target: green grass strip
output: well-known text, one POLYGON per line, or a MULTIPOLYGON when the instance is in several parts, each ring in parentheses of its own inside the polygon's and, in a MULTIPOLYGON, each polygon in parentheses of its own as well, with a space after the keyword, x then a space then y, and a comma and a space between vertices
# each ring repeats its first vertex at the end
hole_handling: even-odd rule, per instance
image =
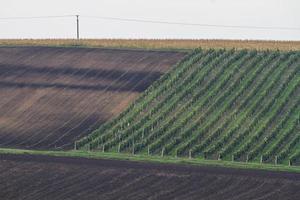
POLYGON ((0 148, 0 154, 30 155, 42 155, 46 156, 69 157, 75 157, 95 159, 102 159, 125 160, 134 161, 155 163, 168 164, 188 164, 202 166, 210 166, 231 168, 242 169, 263 170, 272 171, 300 173, 300 166, 289 166, 278 164, 279 165, 267 164, 263 164, 248 162, 249 163, 241 162, 228 161, 214 160, 208 160, 192 158, 192 159, 186 158, 162 157, 158 156, 136 155, 121 153, 111 153, 80 151, 73 151, 75 150, 67 151, 54 151, 32 150, 14 149, 4 148, 0 148))

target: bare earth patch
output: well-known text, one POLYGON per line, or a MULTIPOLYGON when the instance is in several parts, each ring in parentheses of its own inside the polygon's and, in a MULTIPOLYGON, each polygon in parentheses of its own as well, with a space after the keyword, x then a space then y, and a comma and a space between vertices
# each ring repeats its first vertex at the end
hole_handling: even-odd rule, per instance
POLYGON ((75 140, 88 134, 105 122, 116 116, 126 108, 144 90, 186 55, 186 53, 170 51, 151 51, 99 49, 50 47, 0 47, 0 147, 7 147, 25 148, 34 149, 64 149, 72 147, 75 140))
POLYGON ((44 200, 49 199, 53 200, 60 199, 188 199, 237 200, 241 199, 246 200, 250 199, 291 200, 295 200, 300 199, 300 174, 271 172, 255 170, 243 170, 223 168, 165 164, 154 164, 137 162, 110 160, 97 160, 81 158, 71 158, 24 155, 0 155, 0 197, 7 200, 14 199, 44 200))

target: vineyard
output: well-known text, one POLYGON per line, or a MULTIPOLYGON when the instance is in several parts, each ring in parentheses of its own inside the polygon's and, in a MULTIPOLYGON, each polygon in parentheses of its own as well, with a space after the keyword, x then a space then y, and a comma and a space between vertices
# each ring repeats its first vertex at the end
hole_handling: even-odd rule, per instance
POLYGON ((288 52, 274 51, 239 50, 209 50, 197 49, 179 63, 170 71, 153 84, 120 115, 102 125, 90 134, 75 143, 76 149, 112 152, 180 157, 214 159, 253 162, 289 164, 293 165, 300 161, 300 52, 292 51, 288 52))

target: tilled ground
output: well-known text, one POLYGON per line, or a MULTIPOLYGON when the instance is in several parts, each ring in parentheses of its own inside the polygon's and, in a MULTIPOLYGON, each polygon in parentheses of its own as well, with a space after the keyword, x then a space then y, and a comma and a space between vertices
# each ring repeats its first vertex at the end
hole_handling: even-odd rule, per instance
POLYGON ((24 155, 0 155, 0 199, 24 199, 37 200, 49 199, 53 200, 58 199, 170 199, 210 199, 235 200, 260 199, 281 200, 292 199, 296 200, 300 199, 300 174, 271 172, 254 170, 241 170, 224 168, 163 164, 154 164, 137 162, 110 160, 99 160, 80 158, 70 158, 24 155))
POLYGON ((176 63, 184 57, 187 53, 167 51, 121 50, 113 49, 40 47, 0 47, 0 147, 7 147, 37 149, 59 149, 72 147, 75 140, 86 135, 108 120, 116 116, 121 112, 143 91, 176 63))

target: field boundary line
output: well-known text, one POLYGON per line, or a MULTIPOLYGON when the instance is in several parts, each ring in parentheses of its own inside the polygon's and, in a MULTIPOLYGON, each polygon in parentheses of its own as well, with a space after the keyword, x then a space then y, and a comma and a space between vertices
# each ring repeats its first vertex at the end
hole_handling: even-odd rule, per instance
POLYGON ((2 154, 27 155, 39 155, 43 156, 66 157, 73 157, 93 159, 101 159, 120 160, 140 162, 156 163, 165 164, 172 164, 187 165, 187 164, 195 166, 205 166, 220 167, 240 169, 258 170, 284 172, 300 173, 300 166, 290 166, 278 164, 279 165, 269 164, 264 164, 248 162, 227 161, 219 160, 208 160, 196 158, 188 159, 190 158, 183 158, 177 157, 177 158, 165 156, 162 160, 160 156, 152 156, 142 155, 134 154, 136 155, 121 153, 115 153, 97 152, 89 151, 91 152, 74 150, 64 151, 58 151, 36 150, 13 149, 11 148, 0 148, 0 159, 2 154))

